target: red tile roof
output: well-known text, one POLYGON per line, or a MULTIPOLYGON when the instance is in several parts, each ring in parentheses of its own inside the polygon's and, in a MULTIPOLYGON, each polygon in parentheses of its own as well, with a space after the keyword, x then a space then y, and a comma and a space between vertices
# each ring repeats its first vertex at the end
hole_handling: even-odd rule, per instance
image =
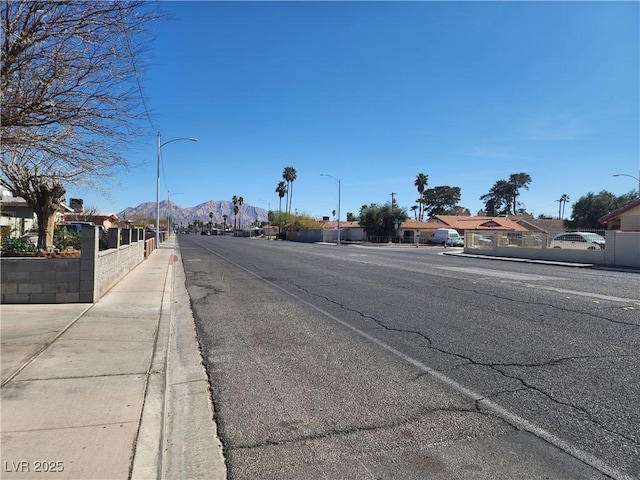
POLYGON ((528 230, 514 221, 504 217, 492 217, 441 215, 437 215, 426 222, 410 221, 406 221, 401 225, 400 229, 428 230, 440 228, 452 228, 461 231, 467 230, 504 231, 526 232, 528 230))
POLYGON ((613 211, 606 215, 598 219, 598 222, 602 224, 607 224, 611 220, 622 215, 622 214, 627 212, 637 207, 640 207, 640 198, 618 209, 613 211))

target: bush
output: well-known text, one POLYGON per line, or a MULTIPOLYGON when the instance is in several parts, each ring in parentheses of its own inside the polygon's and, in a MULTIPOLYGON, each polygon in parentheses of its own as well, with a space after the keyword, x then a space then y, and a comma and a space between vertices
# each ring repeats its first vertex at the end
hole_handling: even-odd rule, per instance
POLYGON ((106 231, 101 231, 99 234, 99 251, 107 250, 108 248, 108 235, 106 231))
POLYGON ((36 246, 26 238, 5 238, 2 244, 2 253, 29 253, 37 251, 36 246))
POLYGON ((55 227, 54 234, 53 243, 55 248, 59 251, 64 251, 69 249, 80 250, 81 248, 81 243, 79 234, 77 232, 69 231, 66 227, 62 226, 55 227))

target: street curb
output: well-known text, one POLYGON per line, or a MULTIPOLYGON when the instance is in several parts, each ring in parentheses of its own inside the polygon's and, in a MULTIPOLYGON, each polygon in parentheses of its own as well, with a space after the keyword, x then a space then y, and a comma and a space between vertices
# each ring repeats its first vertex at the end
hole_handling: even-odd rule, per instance
POLYGON ((173 478, 222 480, 226 479, 226 466, 222 444, 217 435, 217 427, 214 417, 214 409, 208 379, 197 340, 195 323, 186 286, 186 276, 177 244, 172 261, 175 265, 172 285, 171 308, 171 319, 167 363, 167 376, 165 402, 165 425, 163 447, 162 478, 173 478))
MULTIPOLYGON (((160 316, 158 322, 154 351, 149 365, 147 382, 137 438, 133 453, 130 480, 142 479, 161 478, 162 466, 162 440, 164 436, 164 418, 166 414, 166 380, 167 356, 171 310, 171 291, 173 280, 173 265, 169 263, 165 279, 160 316)), ((159 255, 160 251, 156 250, 153 255, 159 255)))
MULTIPOLYGON (((154 349, 148 370, 148 375, 138 434, 131 461, 130 479, 200 479, 226 480, 226 467, 222 445, 218 437, 209 385, 196 336, 195 324, 185 283, 186 278, 177 243, 163 245, 171 250, 166 258, 168 262, 154 349)), ((153 255, 160 255, 161 251, 157 250, 153 255)))

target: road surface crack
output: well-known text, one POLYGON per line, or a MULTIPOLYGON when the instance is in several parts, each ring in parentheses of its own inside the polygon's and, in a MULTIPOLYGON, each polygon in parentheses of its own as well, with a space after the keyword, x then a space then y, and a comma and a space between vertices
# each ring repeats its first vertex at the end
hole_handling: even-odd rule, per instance
MULTIPOLYGON (((544 362, 530 363, 500 363, 480 362, 469 356, 437 347, 429 336, 418 330, 393 327, 386 325, 384 321, 349 307, 329 298, 310 291, 304 287, 297 285, 296 287, 308 294, 320 298, 345 310, 356 314, 365 319, 372 321, 386 331, 418 336, 426 342, 426 348, 437 352, 464 360, 468 364, 489 368, 506 378, 519 382, 523 387, 513 390, 513 392, 527 389, 538 393, 555 403, 574 410, 584 416, 592 423, 607 432, 620 437, 637 445, 638 440, 631 437, 610 429, 585 408, 559 399, 515 374, 511 374, 503 370, 510 367, 533 368, 542 368, 557 365, 567 361, 604 358, 635 357, 631 355, 625 355, 577 356, 552 359, 544 362)), ((476 403, 476 408, 481 412, 479 408, 482 401, 497 395, 507 393, 506 390, 479 399, 476 403)), ((618 322, 592 314, 591 316, 598 319, 636 326, 638 325, 622 322, 618 322)), ((551 308, 563 309, 550 305, 551 308)), ((514 300, 500 297, 505 300, 514 300)))
POLYGON ((391 430, 399 427, 406 426, 419 420, 425 416, 440 412, 460 414, 475 414, 487 415, 487 413, 481 411, 476 408, 435 408, 421 411, 411 417, 400 419, 394 422, 357 426, 341 429, 332 429, 322 432, 318 432, 302 435, 294 436, 278 440, 272 439, 266 439, 260 442, 248 443, 228 444, 228 450, 243 450, 259 448, 292 444, 308 441, 320 440, 338 436, 346 436, 365 432, 385 430, 391 430))

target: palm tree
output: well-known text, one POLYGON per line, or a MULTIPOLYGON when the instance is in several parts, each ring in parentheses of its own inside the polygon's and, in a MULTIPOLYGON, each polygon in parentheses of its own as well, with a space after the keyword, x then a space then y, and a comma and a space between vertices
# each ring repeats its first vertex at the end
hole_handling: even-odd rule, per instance
POLYGON ((292 201, 292 183, 297 179, 297 173, 294 167, 285 167, 283 173, 283 177, 287 184, 287 200, 288 206, 286 206, 286 210, 288 215, 289 215, 291 211, 292 201))
POLYGON ((209 212, 209 216, 210 220, 209 225, 209 231, 211 231, 213 222, 212 221, 213 216, 213 212, 209 212))
POLYGON ((241 208, 244 202, 244 200, 242 196, 241 196, 237 198, 239 214, 238 227, 239 229, 243 228, 241 226, 241 215, 242 213, 241 208))
MULTIPOLYGON (((425 188, 428 183, 428 176, 422 173, 419 173, 416 178, 415 183, 414 181, 414 186, 416 186, 418 191, 420 195, 420 199, 422 199, 425 188)), ((423 206, 423 202, 419 202, 419 215, 418 217, 421 222, 423 219, 424 210, 423 206)))
POLYGON ((235 204, 233 209, 234 217, 234 234, 238 227, 237 218, 237 216, 239 212, 239 208, 237 204, 235 204))
POLYGON ((227 214, 223 214, 223 235, 225 234, 226 230, 226 224, 228 217, 228 215, 227 214))
POLYGON ((237 220, 238 206, 237 208, 238 202, 238 198, 235 194, 232 198, 232 203, 234 206, 233 210, 234 216, 234 233, 237 228, 237 220))
POLYGON ((418 219, 417 214, 418 206, 416 205, 414 205, 409 209, 414 212, 414 217, 416 221, 418 219))
POLYGON ((567 194, 563 194, 560 199, 560 202, 562 207, 562 211, 561 218, 564 219, 565 208, 566 204, 569 200, 569 196, 567 194))
POLYGON ((278 194, 279 198, 279 214, 278 218, 279 228, 281 227, 281 206, 282 198, 287 194, 288 190, 287 186, 285 182, 286 181, 280 181, 275 191, 278 194))

